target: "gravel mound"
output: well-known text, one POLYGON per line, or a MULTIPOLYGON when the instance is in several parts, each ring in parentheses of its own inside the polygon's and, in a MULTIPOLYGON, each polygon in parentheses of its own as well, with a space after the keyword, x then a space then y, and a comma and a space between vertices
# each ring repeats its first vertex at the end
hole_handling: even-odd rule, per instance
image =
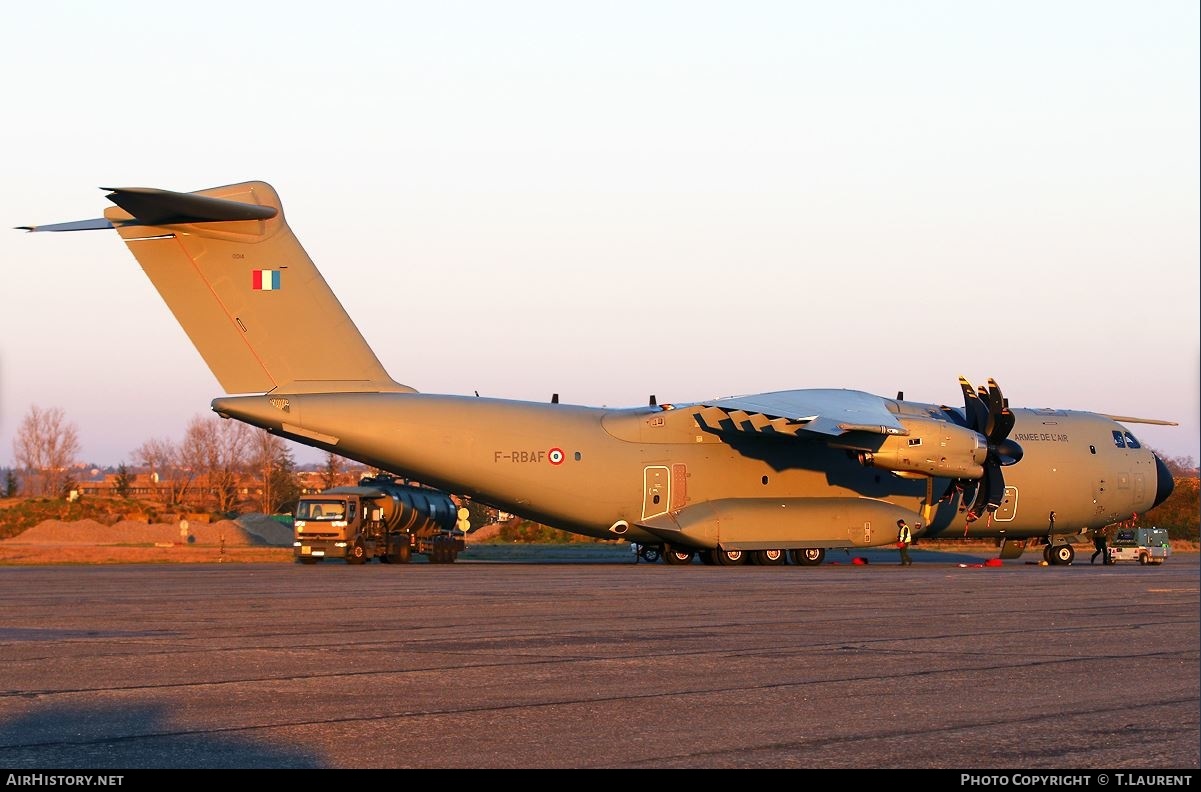
POLYGON ((8 544, 118 545, 137 544, 186 544, 242 546, 250 545, 267 546, 283 546, 292 544, 291 530, 275 521, 264 517, 276 527, 269 526, 261 520, 250 520, 248 525, 243 524, 244 517, 237 520, 223 520, 213 523, 189 522, 186 533, 182 533, 179 523, 149 523, 126 520, 108 526, 91 519, 70 522, 47 520, 5 541, 8 544))
POLYGON ((248 513, 237 518, 236 523, 249 533, 254 536, 263 544, 273 546, 292 546, 294 538, 293 529, 266 515, 259 513, 248 513))
POLYGON ((494 539, 499 535, 504 524, 500 523, 492 523, 478 528, 469 532, 466 536, 466 540, 468 544, 475 542, 482 542, 494 539))

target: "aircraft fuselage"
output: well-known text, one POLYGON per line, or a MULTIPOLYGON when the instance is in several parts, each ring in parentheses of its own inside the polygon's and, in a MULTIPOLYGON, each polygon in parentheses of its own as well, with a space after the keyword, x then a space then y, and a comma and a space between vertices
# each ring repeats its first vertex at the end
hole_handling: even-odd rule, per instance
MULTIPOLYGON (((771 541, 785 547, 877 545, 891 543, 897 513, 923 524, 919 536, 994 536, 1021 538, 1077 533, 1123 519, 1153 506, 1164 470, 1150 450, 1130 447, 1128 430, 1110 419, 1087 412, 1017 409, 1011 436, 1023 445, 1024 458, 1005 468, 1005 498, 996 512, 968 522, 962 495, 937 503, 949 480, 902 476, 863 464, 857 454, 799 435, 725 436, 705 426, 692 406, 613 409, 416 393, 339 393, 228 397, 214 400, 213 410, 285 436, 562 529, 595 537, 658 543, 670 534, 680 543, 697 547, 759 547, 771 541), (836 533, 779 531, 753 541, 746 523, 772 521, 783 523, 813 521, 846 523, 836 533), (695 507, 708 503, 722 504, 704 516, 704 528, 679 526, 673 516, 699 513, 695 507)), ((899 403, 900 409, 938 413, 939 406, 899 403)))

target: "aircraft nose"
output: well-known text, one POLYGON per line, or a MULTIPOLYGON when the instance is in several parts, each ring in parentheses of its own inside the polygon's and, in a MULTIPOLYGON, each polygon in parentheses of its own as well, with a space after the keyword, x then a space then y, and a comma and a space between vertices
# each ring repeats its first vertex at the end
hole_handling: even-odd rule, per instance
POLYGON ((1170 496, 1174 489, 1174 480, 1171 473, 1163 461, 1157 455, 1153 455, 1155 459, 1157 474, 1156 496, 1153 507, 1161 504, 1170 496))

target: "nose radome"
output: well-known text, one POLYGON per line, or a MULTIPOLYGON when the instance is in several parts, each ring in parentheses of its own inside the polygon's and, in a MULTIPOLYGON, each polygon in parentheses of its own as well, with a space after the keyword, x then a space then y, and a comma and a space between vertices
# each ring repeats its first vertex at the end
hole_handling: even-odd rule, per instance
POLYGON ((1154 455, 1156 465, 1157 475, 1156 495, 1153 507, 1161 504, 1170 496, 1174 489, 1174 480, 1171 473, 1163 461, 1158 455, 1154 455))

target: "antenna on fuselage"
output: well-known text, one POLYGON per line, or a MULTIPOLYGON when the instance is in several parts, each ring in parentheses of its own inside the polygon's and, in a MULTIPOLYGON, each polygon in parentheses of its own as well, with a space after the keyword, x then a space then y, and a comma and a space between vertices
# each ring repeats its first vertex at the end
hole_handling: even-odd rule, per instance
POLYGON ((649 406, 657 406, 657 397, 652 393, 649 397, 649 406))
POLYGON ((554 404, 558 404, 559 402, 559 394, 555 392, 552 396, 551 403, 554 404))

